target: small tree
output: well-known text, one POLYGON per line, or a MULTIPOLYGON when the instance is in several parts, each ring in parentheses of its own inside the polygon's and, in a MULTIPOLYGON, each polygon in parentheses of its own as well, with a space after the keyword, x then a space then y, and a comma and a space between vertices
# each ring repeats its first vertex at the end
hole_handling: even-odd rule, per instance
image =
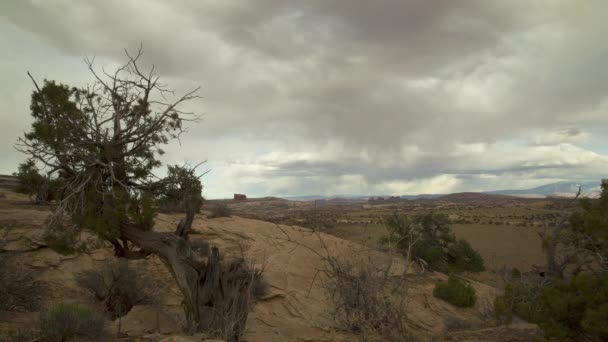
POLYGON ((482 258, 478 252, 473 249, 467 241, 457 239, 451 230, 448 217, 444 215, 431 213, 412 217, 395 213, 385 219, 385 224, 389 231, 389 236, 381 241, 386 244, 391 241, 396 241, 396 247, 407 259, 414 258, 423 261, 429 265, 432 269, 446 273, 455 272, 459 273, 467 271, 474 272, 480 272, 485 269, 482 258))
POLYGON ((18 180, 17 192, 26 194, 35 198, 36 203, 47 203, 58 198, 61 187, 61 180, 42 175, 39 170, 34 161, 31 159, 19 165, 18 172, 13 174, 18 180))
POLYGON ((608 181, 603 179, 601 197, 596 200, 580 200, 581 208, 566 219, 558 226, 544 235, 544 243, 547 253, 547 277, 540 283, 529 282, 525 279, 513 282, 508 285, 504 295, 496 299, 496 313, 508 322, 513 313, 538 324, 543 330, 548 338, 561 341, 605 341, 608 337, 608 330, 605 325, 608 320, 608 233, 608 181))
MULTIPOLYGON (((200 183, 189 182, 184 189, 170 177, 159 183, 153 172, 161 165, 158 157, 164 153, 160 147, 183 132, 183 122, 198 120, 195 115, 181 109, 184 103, 197 97, 198 88, 172 100, 166 100, 174 93, 160 83, 153 66, 148 72, 139 65, 141 48, 135 56, 127 54, 128 61, 113 72, 96 72, 92 60, 84 59, 94 79, 93 83, 81 89, 45 80, 41 88, 30 75, 35 86, 30 105, 33 122, 30 130, 19 141, 17 148, 47 168, 49 174, 57 176, 64 183, 63 194, 48 221, 49 237, 67 250, 77 245, 79 232, 86 230, 112 245, 116 256, 131 259, 141 259, 153 254, 161 258, 168 267, 183 295, 183 305, 190 331, 222 331, 224 340, 238 341, 244 328, 247 316, 248 290, 250 279, 246 271, 237 266, 222 270, 218 248, 213 248, 206 262, 195 260, 188 239, 188 234, 201 200, 200 183), (179 190, 186 214, 173 233, 154 231, 154 197, 164 190, 173 200, 175 188, 179 190)), ((185 173, 193 175, 193 168, 185 173)))
POLYGON ((157 195, 157 202, 159 206, 159 210, 166 212, 187 212, 188 208, 192 207, 195 212, 199 212, 203 202, 203 198, 200 195, 202 191, 202 185, 200 181, 200 177, 193 172, 197 167, 191 168, 183 166, 174 165, 168 167, 168 176, 161 181, 157 183, 155 191, 157 195))

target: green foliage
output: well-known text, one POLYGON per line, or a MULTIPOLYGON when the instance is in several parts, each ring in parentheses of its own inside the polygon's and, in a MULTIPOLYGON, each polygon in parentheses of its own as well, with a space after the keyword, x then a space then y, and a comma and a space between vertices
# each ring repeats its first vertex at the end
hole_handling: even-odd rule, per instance
POLYGON ((195 212, 199 212, 203 202, 202 191, 202 185, 198 176, 194 173, 194 169, 189 168, 176 165, 168 166, 168 175, 161 181, 157 185, 156 193, 159 193, 157 201, 161 211, 166 212, 186 212, 192 207, 195 212))
POLYGON ((584 251, 592 258, 595 264, 601 268, 603 272, 608 271, 608 179, 603 179, 601 185, 602 191, 599 199, 595 200, 591 200, 586 198, 580 200, 581 210, 572 214, 569 220, 570 225, 569 229, 577 238, 571 241, 570 244, 576 247, 577 251, 584 251))
POLYGON ((37 194, 42 185, 45 183, 45 177, 41 175, 33 160, 27 160, 26 162, 22 163, 18 166, 18 172, 12 174, 17 177, 18 181, 18 185, 16 189, 17 192, 30 195, 34 195, 37 194))
POLYGON ((17 192, 26 194, 35 197, 38 202, 49 202, 59 198, 60 192, 63 184, 60 179, 42 175, 33 160, 29 160, 20 164, 17 172, 12 174, 18 178, 17 192))
POLYGON ((134 198, 129 208, 129 216, 135 226, 141 230, 150 231, 154 226, 154 220, 156 216, 156 213, 154 209, 154 203, 152 194, 149 192, 143 192, 134 198))
POLYGON ((436 285, 433 291, 433 295, 453 305, 460 307, 473 307, 476 301, 475 289, 452 274, 449 277, 447 281, 439 281, 436 285))
POLYGON ((577 271, 562 279, 549 279, 546 284, 526 280, 523 276, 508 284, 503 295, 496 298, 495 309, 498 319, 508 324, 514 314, 539 325, 550 340, 565 341, 608 341, 608 265, 606 264, 608 231, 608 181, 603 180, 601 197, 597 200, 581 200, 581 210, 571 215, 569 226, 549 238, 558 240, 566 252, 575 253, 576 258, 568 258, 569 263, 564 264, 577 271))
POLYGON ((514 315, 530 322, 537 322, 543 315, 543 308, 540 300, 540 296, 542 292, 542 285, 540 280, 527 279, 520 276, 507 284, 503 294, 496 297, 494 305, 496 317, 501 324, 511 324, 514 315))
POLYGON ((78 338, 90 341, 93 340, 103 340, 106 335, 104 331, 104 327, 105 321, 102 315, 89 309, 72 304, 64 303, 59 303, 41 312, 38 321, 38 326, 39 340, 46 341, 66 341, 71 339, 78 338))
POLYGON ((484 263, 482 258, 478 251, 474 250, 468 242, 463 239, 459 239, 459 240, 449 245, 447 254, 448 260, 449 270, 458 273, 466 271, 475 272, 483 272, 485 269, 484 263))
MULTIPOLYGON (((34 160, 41 161, 53 171, 62 186, 62 201, 49 221, 50 232, 47 239, 56 249, 66 253, 75 250, 77 230, 88 230, 101 239, 114 243, 119 239, 121 226, 149 230, 153 227, 157 192, 151 192, 158 189, 170 190, 169 197, 184 196, 182 192, 197 193, 199 198, 190 195, 188 203, 198 203, 201 189, 200 183, 193 185, 182 180, 194 171, 170 167, 170 175, 182 182, 176 187, 171 181, 155 182, 151 171, 161 165, 158 156, 163 153, 159 146, 167 143, 181 132, 184 113, 177 110, 177 105, 196 96, 190 94, 171 104, 149 101, 153 93, 160 91, 156 83, 146 83, 148 76, 140 75, 133 59, 126 66, 120 69, 104 83, 99 77, 92 86, 77 88, 47 80, 32 93, 30 109, 33 120, 30 130, 19 141, 17 148, 34 160), (106 85, 114 83, 126 86, 111 88, 106 85)), ((33 193, 46 185, 53 195, 54 180, 40 175, 32 160, 21 165, 18 175, 23 182, 22 191, 33 193)))
POLYGON ((583 339, 593 341, 603 341, 608 340, 608 275, 596 276, 588 274, 579 275, 568 281, 559 281, 542 291, 541 302, 544 309, 544 315, 536 320, 547 336, 562 341, 577 341, 583 339))
POLYGON ((125 260, 121 260, 116 262, 107 263, 101 267, 79 273, 76 277, 78 284, 91 292, 99 301, 103 302, 112 319, 124 316, 128 313, 133 306, 150 303, 153 301, 152 295, 153 291, 152 282, 146 275, 131 268, 125 260))
POLYGON ((424 260, 433 269, 445 273, 480 272, 485 270, 483 260, 478 252, 473 249, 466 240, 457 240, 449 225, 449 218, 445 215, 432 213, 411 217, 395 213, 384 220, 386 225, 391 233, 391 237, 383 239, 383 243, 387 244, 391 240, 397 241, 397 247, 405 257, 410 253, 412 257, 424 260))
POLYGON ((70 255, 78 252, 82 252, 86 250, 86 245, 80 241, 80 229, 66 220, 55 220, 50 223, 44 233, 43 238, 47 246, 52 250, 63 255, 70 255))
POLYGON ((231 209, 224 203, 217 203, 210 208, 210 214, 207 216, 210 218, 226 217, 230 217, 232 213, 231 209))

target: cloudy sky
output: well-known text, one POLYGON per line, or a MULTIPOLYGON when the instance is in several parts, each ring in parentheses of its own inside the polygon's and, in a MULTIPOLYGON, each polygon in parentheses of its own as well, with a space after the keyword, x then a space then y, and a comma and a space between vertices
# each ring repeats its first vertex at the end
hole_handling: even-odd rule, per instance
POLYGON ((109 70, 125 60, 123 48, 134 50, 143 42, 146 65, 154 64, 165 83, 182 92, 200 84, 202 99, 187 105, 203 115, 202 123, 190 126, 182 141, 167 148, 166 163, 209 161, 203 166, 212 171, 203 178, 207 198, 227 197, 238 191, 253 196, 440 193, 529 187, 562 180, 597 180, 608 175, 608 1, 542 1, 316 0, 301 1, 247 0, 104 0, 3 0, 0 4, 0 173, 12 173, 23 158, 12 146, 29 124, 29 98, 33 87, 26 74, 80 86, 92 80, 81 58, 96 55, 96 64, 109 70))

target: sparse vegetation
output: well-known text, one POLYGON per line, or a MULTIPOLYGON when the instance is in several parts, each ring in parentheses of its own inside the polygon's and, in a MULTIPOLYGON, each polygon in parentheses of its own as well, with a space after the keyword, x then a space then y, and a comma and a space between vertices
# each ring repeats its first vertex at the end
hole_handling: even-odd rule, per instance
POLYGON ((192 207, 195 212, 199 212, 203 202, 203 198, 201 197, 202 187, 199 177, 194 173, 195 169, 176 165, 168 166, 168 175, 160 182, 155 184, 157 196, 157 201, 160 212, 179 212, 186 213, 189 207, 192 207))
POLYGON ((473 307, 476 301, 476 296, 474 288, 453 274, 449 276, 448 281, 439 281, 436 285, 433 291, 433 295, 453 305, 460 307, 473 307))
POLYGON ((34 281, 33 272, 26 270, 15 262, 14 258, 10 258, 5 255, 0 255, 0 310, 7 311, 21 311, 23 310, 30 311, 36 308, 39 304, 44 291, 44 287, 34 281))
POLYGON ((64 303, 60 303, 43 310, 40 314, 37 326, 37 341, 44 341, 61 342, 70 340, 76 338, 84 339, 88 341, 97 341, 106 340, 107 336, 104 330, 105 319, 101 314, 87 308, 72 304, 64 303))
POLYGON ((261 300, 263 297, 267 295, 268 291, 268 285, 263 277, 263 270, 257 269, 250 269, 250 275, 252 279, 250 287, 250 291, 252 300, 255 301, 261 300))
POLYGON ((536 322, 542 314, 542 306, 539 300, 543 286, 543 279, 537 276, 516 274, 514 273, 511 281, 509 281, 505 287, 504 293, 500 296, 496 297, 494 305, 496 317, 501 324, 511 324, 514 315, 531 322, 536 322))
POLYGON ((473 249, 466 240, 457 240, 449 225, 449 220, 446 215, 432 213, 415 216, 411 218, 405 215, 394 213, 387 218, 385 223, 389 231, 389 237, 382 240, 386 244, 390 239, 398 241, 397 246, 400 252, 407 258, 418 259, 429 265, 432 269, 446 273, 467 271, 474 272, 480 272, 485 269, 483 260, 478 252, 473 249))
POLYGON ((93 294, 97 300, 103 302, 106 309, 112 319, 120 318, 128 313, 133 306, 152 303, 154 298, 153 280, 148 277, 145 273, 139 272, 130 267, 126 260, 121 260, 114 262, 108 262, 101 267, 79 273, 76 278, 78 283, 93 294))
POLYGON ((92 59, 84 59, 93 78, 93 84, 78 88, 46 80, 40 85, 29 75, 34 84, 30 108, 33 121, 30 130, 20 138, 16 148, 27 155, 29 161, 21 171, 33 180, 32 185, 40 180, 35 171, 35 162, 45 166, 48 179, 57 178, 62 185, 62 193, 48 218, 46 240, 50 247, 63 253, 77 252, 85 248, 80 241, 81 232, 86 231, 112 246, 116 256, 129 259, 140 259, 154 254, 164 261, 184 297, 183 305, 189 332, 222 331, 222 337, 229 341, 237 341, 243 332, 247 315, 250 276, 237 265, 226 270, 221 269, 219 251, 214 247, 206 263, 195 260, 187 238, 202 200, 200 179, 193 173, 197 166, 190 168, 169 167, 169 176, 161 180, 153 174, 161 165, 159 158, 164 152, 160 147, 183 133, 183 123, 198 120, 197 116, 181 109, 185 102, 197 98, 198 88, 179 96, 162 84, 152 68, 145 70, 140 63, 142 48, 134 55, 127 53, 127 62, 111 72, 97 70, 92 59), (153 230, 157 198, 167 205, 175 206, 186 213, 173 232, 158 232, 153 230))
POLYGON ((539 325, 550 340, 567 341, 605 341, 608 337, 608 329, 606 325, 608 319, 608 235, 608 180, 602 180, 602 192, 598 200, 582 200, 580 210, 549 231, 545 230, 543 237, 547 255, 546 280, 539 284, 526 282, 523 277, 508 284, 504 294, 496 299, 495 308, 498 318, 508 324, 514 314, 539 325))
POLYGON ((18 172, 14 173, 18 180, 18 184, 16 191, 20 193, 26 194, 33 198, 38 203, 48 203, 59 198, 62 185, 62 181, 58 178, 54 178, 48 175, 42 175, 39 170, 34 161, 30 159, 19 165, 18 172))
POLYGON ((230 208, 227 204, 223 203, 217 203, 210 207, 210 214, 207 216, 210 218, 229 217, 233 214, 230 208))
POLYGON ((365 335, 379 335, 392 340, 407 341, 412 337, 406 324, 406 310, 407 304, 403 279, 390 276, 384 267, 391 267, 385 265, 377 268, 368 262, 354 264, 346 261, 330 258, 329 262, 331 266, 325 286, 329 293, 334 307, 334 318, 340 327, 350 331, 365 335))

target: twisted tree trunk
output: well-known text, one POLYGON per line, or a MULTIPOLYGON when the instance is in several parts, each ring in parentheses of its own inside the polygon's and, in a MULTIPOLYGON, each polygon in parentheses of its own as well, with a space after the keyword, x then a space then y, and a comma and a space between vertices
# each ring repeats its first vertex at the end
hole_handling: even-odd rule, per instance
MULTIPOLYGON (((180 226, 175 233, 144 231, 131 227, 122 227, 121 234, 123 238, 140 247, 142 251, 159 256, 171 272, 184 298, 183 305, 188 324, 187 329, 191 332, 205 332, 222 337, 228 341, 235 342, 239 341, 244 330, 248 313, 249 291, 252 276, 243 263, 235 263, 226 268, 222 267, 218 249, 213 247, 206 263, 197 261, 193 256, 190 244, 185 236, 180 235, 180 226)), ((181 229, 182 235, 185 230, 181 229)), ((186 222, 182 221, 181 226, 186 222)))

